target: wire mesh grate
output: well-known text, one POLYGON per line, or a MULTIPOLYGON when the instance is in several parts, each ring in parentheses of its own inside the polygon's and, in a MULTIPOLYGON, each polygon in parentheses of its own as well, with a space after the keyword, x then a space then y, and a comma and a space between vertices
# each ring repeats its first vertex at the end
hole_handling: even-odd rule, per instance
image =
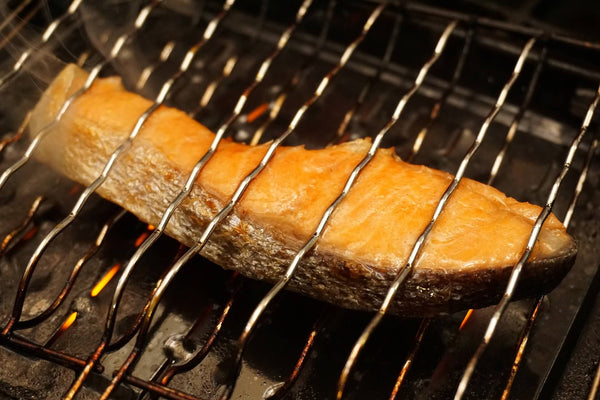
MULTIPOLYGON (((198 14, 204 25, 200 40, 187 47, 179 39, 167 38, 157 45, 158 52, 132 81, 138 90, 157 88, 153 105, 142 115, 126 140, 111 156, 98 179, 86 188, 75 187, 69 195, 76 199, 68 216, 49 228, 44 215, 45 194, 38 194, 18 224, 11 226, 0 247, 0 257, 30 248, 33 236, 43 238, 30 254, 9 318, 0 335, 2 346, 63 365, 79 374, 63 398, 73 399, 94 374, 106 374, 105 362, 114 352, 124 351, 111 380, 99 389, 101 399, 117 395, 124 382, 139 389, 138 398, 200 399, 206 397, 170 387, 177 376, 196 369, 211 352, 238 301, 244 278, 234 274, 228 279, 227 299, 207 304, 184 333, 172 340, 169 354, 146 381, 135 370, 154 334, 151 324, 167 287, 180 275, 189 272, 183 266, 202 249, 216 227, 230 213, 253 180, 267 166, 276 149, 286 140, 302 136, 301 124, 328 104, 330 92, 344 92, 344 74, 359 74, 365 79, 353 89, 355 94, 340 111, 334 132, 321 146, 353 139, 357 131, 377 129, 370 151, 350 175, 342 193, 325 213, 313 236, 297 254, 281 280, 258 302, 233 345, 228 347, 221 385, 212 395, 228 400, 236 389, 248 341, 271 302, 293 277, 298 262, 318 241, 328 219, 385 139, 398 141, 395 124, 412 110, 424 110, 422 119, 415 122, 415 134, 402 136, 408 160, 418 159, 440 135, 435 130, 445 110, 459 103, 474 52, 489 47, 517 65, 496 99, 487 93, 473 93, 474 102, 488 110, 477 135, 458 131, 456 137, 444 138, 443 150, 454 157, 452 165, 459 165, 455 179, 442 198, 430 224, 416 243, 405 269, 398 275, 381 308, 353 346, 339 377, 336 398, 353 396, 345 388, 364 345, 384 318, 390 301, 409 274, 430 231, 471 162, 482 163, 475 154, 489 133, 501 146, 480 152, 490 154, 491 166, 484 168, 488 184, 502 183, 502 174, 510 169, 511 152, 520 151, 519 142, 543 109, 535 108, 537 93, 549 84, 543 75, 549 70, 571 75, 590 88, 598 77, 597 72, 555 56, 556 47, 595 52, 600 46, 561 35, 410 3, 399 5, 358 0, 351 5, 307 0, 299 2, 290 23, 269 20, 270 11, 278 6, 263 0, 255 16, 249 17, 243 5, 230 1, 203 4, 198 14), (230 93, 236 80, 243 90, 230 101, 231 113, 223 115, 211 148, 198 162, 178 196, 167 206, 159 224, 136 233, 133 256, 109 267, 86 293, 92 298, 110 293, 103 333, 92 349, 80 354, 54 349, 62 334, 81 318, 74 309, 62 316, 82 270, 93 261, 107 239, 126 216, 123 210, 112 211, 75 263, 60 291, 36 314, 23 316, 34 271, 52 243, 72 224, 84 218, 84 206, 96 199, 92 195, 110 174, 112 166, 135 139, 149 116, 164 103, 176 102, 183 81, 192 81, 199 72, 207 73, 203 90, 194 97, 189 114, 200 119, 223 105, 223 93, 230 93), (196 179, 224 136, 242 126, 254 126, 254 133, 245 137, 252 144, 274 139, 260 163, 240 184, 229 203, 211 221, 197 245, 186 251, 181 246, 166 269, 160 273, 129 326, 114 340, 119 307, 135 267, 160 237, 173 213, 190 192, 196 179), (430 34, 434 54, 403 66, 398 63, 397 51, 411 41, 402 35, 407 23, 430 34), (245 37, 252 44, 238 47, 222 59, 209 57, 222 36, 245 37), (346 33, 342 42, 334 37, 344 13, 362 16, 354 36, 346 33), (45 341, 28 339, 27 329, 60 320, 45 341), (201 329, 209 329, 203 345, 186 352, 186 343, 201 329), (292 54, 303 62, 287 76, 279 70, 292 54), (489 39, 489 30, 511 36, 507 46, 489 39), (527 82, 520 97, 509 92, 520 78, 527 82), (372 55, 373 41, 382 36, 388 38, 377 55, 372 55), (495 117, 508 127, 501 135, 491 131, 495 117), (239 77, 250 75, 249 58, 257 73, 247 82, 239 77), (371 110, 381 94, 383 113, 371 110), (370 113, 389 116, 381 125, 376 117, 364 117, 370 113), (391 81, 400 89, 388 90, 391 81), (255 22, 246 29, 245 19, 255 22)), ((505 313, 521 270, 530 253, 542 223, 556 204, 567 226, 577 215, 577 203, 591 171, 595 180, 593 163, 598 141, 585 139, 598 101, 597 93, 584 115, 579 133, 575 132, 573 119, 557 132, 572 139, 565 161, 546 168, 549 183, 540 182, 539 197, 549 197, 520 262, 516 265, 511 282, 464 374, 449 383, 458 399, 468 394, 467 387, 478 361, 492 339, 501 316, 505 313)), ((22 168, 25 172, 39 143, 79 96, 89 89, 105 69, 113 68, 152 27, 149 21, 172 11, 167 1, 148 1, 100 57, 93 47, 78 54, 79 62, 92 72, 83 88, 66 101, 53 123, 33 135, 33 141, 15 158, 15 149, 24 147, 22 137, 28 123, 29 112, 13 132, 3 136, 0 148, 13 162, 0 175, 0 191, 8 191, 22 168)), ((64 12, 48 23, 36 41, 19 55, 0 80, 0 88, 6 90, 32 70, 36 53, 51 47, 55 33, 78 18, 84 19, 85 1, 73 1, 64 12)), ((262 398, 284 398, 293 394, 312 353, 319 352, 319 341, 326 336, 333 312, 332 308, 316 314, 295 363, 286 367, 290 374, 264 392, 262 398)), ((391 399, 407 396, 405 385, 435 323, 425 318, 418 325, 404 361, 385 393, 391 399)), ((499 398, 507 398, 514 383, 544 299, 533 302, 517 341, 517 349, 499 398)), ((14 36, 26 25, 17 21, 17 16, 27 23, 39 10, 23 0, 7 13, 0 29, 11 28, 14 36)), ((470 311, 455 334, 459 337, 471 317, 470 311)), ((424 54, 432 50, 425 44, 417 44, 424 54)), ((597 381, 590 389, 591 398, 597 389, 597 381)))

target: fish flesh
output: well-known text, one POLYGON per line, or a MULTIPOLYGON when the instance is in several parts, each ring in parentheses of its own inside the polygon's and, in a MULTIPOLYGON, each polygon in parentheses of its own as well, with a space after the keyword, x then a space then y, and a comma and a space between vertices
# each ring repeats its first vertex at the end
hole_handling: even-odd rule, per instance
MULTIPOLYGON (((417 238, 428 223, 440 198, 452 179, 450 174, 423 166, 406 163, 396 156, 393 149, 380 149, 356 180, 355 185, 333 214, 318 244, 301 261, 287 288, 346 308, 372 310, 379 308, 393 279, 404 265, 417 238)), ((436 223, 408 280, 404 283, 390 307, 392 313, 405 316, 426 316, 485 306, 497 302, 505 288, 511 269, 521 256, 540 208, 508 197, 493 187, 468 179, 463 179, 436 223)), ((201 253, 207 259, 254 279, 275 282, 280 278, 298 249, 310 238, 324 211, 339 194, 353 168, 364 156, 370 145, 369 139, 360 139, 322 149, 308 150, 302 146, 280 147, 267 167, 251 184, 239 203, 214 233, 201 253)), ((156 225, 170 202, 178 194, 195 163, 204 155, 214 137, 211 131, 178 109, 162 106, 151 115, 130 147, 115 164, 107 179, 97 191, 99 195, 123 207, 148 224, 156 225)), ((119 77, 98 79, 87 92, 78 98, 39 146, 34 157, 77 182, 88 185, 98 176, 110 155, 125 139, 151 101, 124 89, 119 77)), ((224 138, 215 154, 200 174, 192 191, 175 212, 164 232, 187 246, 194 244, 208 223, 229 200, 239 183, 259 162, 269 144, 250 146, 224 138)), ((556 217, 551 214, 545 223, 520 281, 517 297, 545 293, 557 285, 573 264, 577 250, 576 243, 556 217)), ((34 133, 51 122, 66 99, 84 84, 87 72, 70 64, 58 76, 44 93, 31 116, 30 131, 34 133)))

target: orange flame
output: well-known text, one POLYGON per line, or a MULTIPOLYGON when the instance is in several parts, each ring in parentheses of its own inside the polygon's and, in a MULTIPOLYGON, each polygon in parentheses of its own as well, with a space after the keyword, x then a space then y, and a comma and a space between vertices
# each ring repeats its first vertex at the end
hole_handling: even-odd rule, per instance
POLYGON ((120 268, 121 264, 117 263, 109 270, 93 288, 90 293, 91 298, 92 297, 96 297, 105 287, 112 279, 116 274, 120 268))
POLYGON ((78 313, 75 311, 69 315, 63 323, 61 327, 59 328, 59 332, 61 333, 65 331, 71 326, 73 325, 73 324, 76 320, 78 313))
POLYGON ((150 231, 152 231, 156 229, 154 225, 150 224, 148 224, 147 229, 150 231))
POLYGON ((262 115, 267 111, 269 106, 268 103, 263 103, 260 105, 248 114, 247 119, 247 123, 251 123, 262 115))
POLYGON ((135 247, 139 247, 149 235, 149 233, 148 231, 144 231, 136 240, 135 243, 135 247))
POLYGON ((473 309, 469 309, 466 314, 463 320, 460 325, 459 330, 462 330, 468 320, 471 316, 473 312, 473 309))

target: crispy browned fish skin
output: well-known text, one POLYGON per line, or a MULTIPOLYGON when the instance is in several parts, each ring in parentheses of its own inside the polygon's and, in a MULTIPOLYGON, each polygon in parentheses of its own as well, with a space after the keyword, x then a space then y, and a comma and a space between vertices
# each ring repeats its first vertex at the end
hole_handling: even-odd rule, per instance
MULTIPOLYGON (((334 215, 319 245, 302 260, 289 286, 293 290, 348 308, 370 310, 377 309, 415 239, 428 221, 441 194, 452 178, 446 173, 404 163, 393 156, 391 150, 381 150, 359 178, 353 190, 334 215)), ((414 272, 399 292, 391 307, 392 313, 409 316, 430 315, 489 305, 500 299, 513 265, 519 257, 539 208, 507 197, 491 187, 466 179, 459 187, 433 231, 414 272)), ((281 148, 267 168, 251 186, 238 207, 215 232, 202 254, 214 262, 253 278, 273 282, 279 279, 289 262, 314 228, 323 210, 338 194, 352 168, 363 156, 369 144, 364 139, 324 150, 310 151, 299 148, 281 148)), ((212 139, 212 133, 177 110, 161 107, 149 120, 132 147, 114 167, 109 178, 98 191, 100 195, 126 208, 147 223, 156 224, 169 202, 177 194, 196 160, 200 158, 212 139)), ((109 155, 128 134, 139 115, 150 104, 147 100, 123 90, 118 79, 112 78, 97 83, 71 107, 61 122, 41 145, 35 156, 75 181, 88 185, 99 174, 109 155)), ((202 173, 190 196, 174 215, 166 233, 189 246, 198 238, 209 220, 226 202, 238 183, 258 162, 265 150, 264 146, 251 147, 225 140, 202 173)), ((574 261, 577 246, 553 214, 544 226, 532 260, 523 271, 520 294, 533 295, 549 291, 562 279, 574 261)), ((30 120, 33 133, 50 122, 67 97, 83 84, 86 73, 70 65, 62 72, 42 98, 30 120)))

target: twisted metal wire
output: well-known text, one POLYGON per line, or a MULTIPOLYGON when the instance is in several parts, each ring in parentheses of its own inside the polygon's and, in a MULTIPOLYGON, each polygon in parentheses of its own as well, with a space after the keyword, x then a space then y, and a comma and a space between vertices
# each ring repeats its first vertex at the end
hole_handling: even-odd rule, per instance
POLYGON ((35 215, 44 199, 44 196, 37 196, 34 200, 27 213, 25 217, 19 225, 6 235, 0 244, 0 257, 4 256, 9 249, 9 247, 16 237, 22 233, 33 220, 35 215))
MULTIPOLYGON (((162 65, 167 62, 169 58, 173 55, 173 50, 175 49, 176 43, 174 40, 169 40, 163 47, 159 54, 158 59, 154 62, 146 66, 142 71, 136 83, 136 89, 139 90, 143 89, 150 77, 158 67, 162 65)), ((201 17, 204 12, 207 1, 202 1, 199 6, 197 13, 198 17, 201 17)))
MULTIPOLYGON (((206 228, 197 243, 184 254, 171 268, 157 285, 145 316, 144 323, 140 329, 139 337, 146 332, 156 309, 166 289, 184 265, 198 252, 202 249, 219 223, 228 215, 239 200, 252 180, 261 172, 272 157, 276 149, 295 128, 308 108, 322 95, 332 78, 344 67, 358 45, 364 38, 383 10, 386 5, 379 5, 371 14, 367 20, 360 35, 350 44, 342 55, 338 64, 326 75, 318 86, 313 95, 298 111, 287 129, 269 148, 258 166, 245 177, 239 185, 229 202, 211 221, 206 228)), ((136 346, 119 370, 104 394, 108 396, 116 386, 125 376, 127 372, 135 363, 140 351, 136 346)), ((239 361, 247 338, 248 332, 240 338, 240 344, 239 361)), ((228 398, 231 394, 233 387, 229 385, 222 398, 228 398)), ((242 107, 236 107, 236 113, 241 112, 242 107)), ((263 69, 266 73, 266 68, 259 68, 259 74, 263 69)), ((232 117, 227 122, 233 122, 232 117)), ((102 346, 98 348, 101 353, 102 346)))
POLYGON ((53 121, 43 127, 33 135, 34 137, 22 157, 4 171, 0 176, 0 190, 4 186, 9 178, 29 161, 40 143, 61 120, 66 112, 72 104, 75 101, 88 90, 95 81, 104 67, 117 58, 126 42, 144 25, 150 12, 164 0, 152 0, 150 4, 141 9, 132 28, 117 39, 112 47, 108 57, 94 66, 83 86, 68 98, 59 110, 53 121))
POLYGON ((78 259, 64 285, 62 289, 51 304, 43 310, 37 315, 27 320, 18 321, 12 329, 25 329, 36 325, 42 322, 52 315, 57 310, 67 297, 73 287, 81 269, 97 252, 104 242, 107 234, 110 229, 126 214, 126 210, 121 209, 108 219, 104 224, 94 242, 82 257, 78 259))
POLYGON ((361 89, 356 101, 352 107, 344 114, 344 118, 336 131, 336 135, 329 145, 346 140, 345 134, 349 126, 363 106, 367 98, 375 83, 379 81, 382 73, 388 66, 391 60, 392 55, 395 48, 400 29, 404 16, 401 12, 396 15, 390 36, 388 40, 384 54, 377 67, 375 72, 361 89))
MULTIPOLYGON (((512 121, 505 139, 505 143, 495 159, 494 165, 491 170, 488 185, 491 185, 496 177, 503 159, 514 136, 520 122, 531 100, 544 65, 548 49, 544 47, 540 55, 533 74, 528 86, 525 97, 521 104, 517 113, 512 121)), ((439 115, 440 108, 450 93, 447 89, 456 84, 458 80, 456 72, 463 66, 467 53, 466 49, 470 46, 471 41, 474 31, 470 30, 467 34, 464 47, 453 78, 450 85, 442 95, 432 110, 429 120, 425 127, 420 131, 419 136, 428 130, 439 115)), ((419 330, 412 348, 398 377, 395 385, 390 396, 390 400, 396 399, 399 388, 415 356, 424 333, 419 330)), ((416 139, 413 148, 412 159, 421 147, 422 140, 416 139)), ((423 325, 426 320, 422 320, 423 325)))
POLYGON ((23 67, 32 54, 46 44, 52 38, 58 27, 73 15, 79 8, 83 0, 73 0, 66 12, 51 22, 42 34, 40 41, 23 52, 19 57, 8 73, 0 77, 0 89, 1 89, 20 72, 23 67))
POLYGON ((469 54, 472 44, 475 30, 472 26, 467 31, 462 49, 456 66, 451 79, 444 91, 431 110, 428 121, 424 127, 419 132, 415 138, 412 145, 410 154, 406 158, 406 162, 412 162, 414 158, 420 150, 429 130, 438 118, 441 113, 442 108, 446 103, 448 98, 455 88, 462 74, 468 53, 469 54))
POLYGON ((300 67, 283 87, 275 97, 275 99, 268 104, 269 112, 267 120, 256 130, 250 142, 250 145, 257 145, 262 137, 263 134, 270 125, 278 116, 289 94, 296 88, 306 75, 310 69, 314 66, 317 59, 322 50, 327 38, 337 0, 329 0, 325 16, 325 20, 321 27, 316 43, 308 57, 304 61, 300 67))
MULTIPOLYGON (((527 322, 520 335, 517 349, 509 377, 502 394, 502 400, 506 400, 510 394, 516 375, 521 364, 522 358, 529 340, 530 334, 533 326, 539 314, 545 296, 540 296, 536 301, 533 307, 527 322)), ((574 210, 580 195, 583 189, 591 163, 598 147, 598 140, 594 139, 588 151, 585 163, 577 182, 574 193, 563 222, 565 229, 569 227, 574 210)))
MULTIPOLYGON (((110 53, 110 57, 96 65, 90 73, 83 86, 67 99, 60 109, 54 120, 39 131, 35 136, 22 157, 5 171, 0 177, 0 190, 10 176, 24 165, 31 157, 43 138, 50 133, 52 128, 58 124, 72 103, 89 89, 99 75, 101 71, 108 63, 116 58, 129 38, 143 26, 149 14, 162 0, 154 0, 141 10, 136 19, 133 28, 128 32, 121 35, 115 42, 110 53)), ((29 260, 19 285, 10 320, 3 330, 3 334, 8 334, 21 315, 25 296, 31 277, 39 259, 52 240, 72 222, 92 193, 91 187, 95 184, 100 186, 97 180, 81 194, 70 214, 52 229, 42 240, 29 260)), ((108 164, 114 163, 116 157, 112 157, 104 170, 107 174, 110 169, 108 164)))
POLYGON ((217 89, 223 81, 229 77, 241 58, 242 60, 247 54, 251 52, 261 33, 264 27, 266 19, 266 13, 269 0, 261 0, 261 7, 256 28, 241 52, 237 54, 234 54, 228 58, 224 64, 220 75, 214 78, 206 87, 196 108, 188 114, 190 117, 195 118, 209 103, 217 89))
POLYGON ((114 326, 119 305, 126 283, 131 272, 138 261, 142 256, 162 234, 174 212, 191 191, 196 180, 200 172, 215 152, 221 140, 228 128, 235 120, 242 110, 250 94, 254 89, 263 79, 274 59, 286 45, 291 35, 303 18, 313 0, 305 0, 298 11, 295 21, 282 35, 275 50, 266 58, 259 69, 254 81, 244 92, 239 99, 232 114, 224 124, 218 130, 209 149, 194 167, 189 175, 183 188, 173 201, 168 206, 155 229, 136 250, 128 262, 120 278, 110 307, 105 330, 108 332, 108 338, 110 339, 114 326))
MULTIPOLYGON (((162 385, 167 385, 175 375, 190 370, 200 363, 208 354, 222 328, 223 324, 230 312, 232 306, 242 285, 241 277, 237 273, 233 273, 230 283, 233 287, 229 299, 223 308, 215 326, 203 346, 200 347, 187 358, 178 362, 178 361, 171 359, 168 360, 155 371, 150 381, 153 382, 158 382, 162 385)), ((146 398, 146 392, 142 391, 138 397, 139 400, 146 398)), ((188 336, 195 328, 193 325, 186 336, 188 336)))
POLYGON ((587 157, 584 166, 577 182, 573 197, 564 218, 563 224, 567 227, 570 225, 571 220, 574 213, 576 204, 583 189, 591 163, 598 147, 599 143, 598 139, 594 139, 588 151, 587 157))
POLYGON ((415 339, 412 345, 408 355, 405 361, 399 374, 392 390, 389 397, 389 400, 395 400, 397 397, 400 388, 410 368, 419 349, 426 331, 428 328, 430 323, 430 319, 426 318, 422 319, 416 334, 415 335, 415 339))
POLYGON ((492 185, 499 171, 509 147, 515 136, 520 122, 533 96, 542 70, 546 62, 547 54, 547 48, 545 45, 541 51, 538 61, 523 101, 518 111, 510 125, 508 132, 506 136, 502 147, 495 159, 487 182, 488 185, 492 185))
MULTIPOLYGON (((34 109, 30 109, 26 114, 23 120, 17 129, 15 133, 1 140, 0 141, 0 155, 7 146, 12 144, 21 140, 28 125, 34 109)), ((92 50, 88 49, 82 52, 79 56, 76 63, 79 67, 83 67, 84 64, 87 60, 92 50)))
POLYGON ((0 141, 0 155, 6 147, 11 144, 18 141, 22 138, 27 127, 32 113, 31 109, 25 116, 22 122, 17 129, 15 133, 1 140, 0 141))
MULTIPOLYGON (((475 30, 471 27, 467 31, 461 52, 451 79, 439 98, 431 109, 428 120, 424 126, 416 136, 407 161, 412 160, 420 151, 423 142, 429 130, 438 118, 448 98, 458 83, 461 76, 466 59, 470 51, 475 30)), ((410 351, 402 367, 390 394, 389 400, 396 400, 401 386, 413 363, 422 342, 424 336, 430 324, 430 320, 424 317, 420 324, 410 351)))
MULTIPOLYGON (((128 139, 115 150, 104 167, 101 175, 89 186, 82 193, 69 215, 54 228, 42 241, 30 259, 26 269, 26 273, 19 289, 12 316, 3 333, 8 333, 20 316, 26 289, 34 268, 47 245, 74 220, 91 194, 105 181, 112 167, 121 154, 126 150, 137 135, 148 118, 165 100, 175 82, 187 71, 197 52, 213 35, 219 23, 228 13, 235 0, 226 0, 221 11, 209 23, 205 30, 201 40, 187 52, 178 70, 162 87, 153 105, 146 110, 138 120, 128 139)), ((113 47, 108 58, 93 68, 84 86, 66 101, 55 120, 42 130, 48 132, 62 117, 71 103, 88 89, 95 80, 102 68, 110 61, 114 60, 130 37, 143 26, 151 10, 155 8, 162 0, 154 0, 140 11, 135 21, 133 29, 119 37, 113 47)), ((34 139, 18 166, 10 171, 6 171, 0 179, 0 188, 11 173, 27 162, 42 137, 41 132, 34 139)), ((91 370, 96 362, 86 364, 84 370, 70 389, 65 398, 72 399, 91 370)))
POLYGON ((289 392, 297 380, 310 352, 314 345, 317 335, 323 335, 325 324, 331 315, 332 309, 330 306, 325 306, 321 311, 313 323, 301 352, 291 372, 285 380, 268 388, 263 395, 263 400, 278 400, 284 398, 289 392))
POLYGON ((154 71, 158 66, 162 65, 167 62, 173 53, 176 43, 172 40, 165 44, 160 52, 157 60, 153 63, 146 66, 142 71, 136 83, 136 89, 139 90, 143 89, 148 80, 154 71))
POLYGON ((530 314, 527 322, 519 337, 518 342, 519 343, 507 383, 501 396, 501 400, 507 400, 512 388, 516 374, 519 368, 526 346, 528 342, 530 333, 534 323, 541 309, 544 297, 545 296, 540 296, 537 300, 530 314))
POLYGON ((585 136, 597 106, 600 101, 600 85, 597 90, 594 98, 587 111, 579 132, 573 140, 570 146, 562 168, 555 180, 547 199, 545 205, 537 218, 532 230, 525 249, 517 264, 515 265, 511 274, 504 294, 500 302, 496 307, 493 315, 490 320, 485 333, 477 349, 467 365, 459 383, 454 399, 459 400, 463 397, 471 377, 478 362, 495 332, 498 323, 501 317, 504 313, 511 299, 518 281, 519 277, 524 266, 531 254, 534 246, 540 233, 544 222, 550 214, 563 180, 570 168, 572 162, 581 142, 585 136))
MULTIPOLYGON (((422 84, 432 65, 438 60, 442 53, 450 36, 457 25, 457 21, 452 21, 445 29, 439 39, 432 55, 421 68, 412 86, 400 100, 391 118, 384 126, 374 139, 370 149, 366 156, 357 166, 353 171, 344 188, 343 192, 327 211, 323 218, 322 223, 326 223, 329 217, 342 199, 346 196, 355 180, 360 172, 370 161, 374 156, 381 142, 386 134, 397 122, 407 103, 418 90, 422 84)), ((375 327, 379 321, 375 317, 369 326, 371 330, 363 332, 363 335, 355 345, 352 352, 345 365, 338 382, 336 393, 336 398, 341 399, 343 394, 348 376, 355 360, 371 332, 375 327)), ((379 312, 376 317, 380 315, 380 320, 391 301, 391 296, 388 294, 382 306, 383 312, 379 312)), ((319 226, 322 232, 324 228, 324 224, 319 226)))

